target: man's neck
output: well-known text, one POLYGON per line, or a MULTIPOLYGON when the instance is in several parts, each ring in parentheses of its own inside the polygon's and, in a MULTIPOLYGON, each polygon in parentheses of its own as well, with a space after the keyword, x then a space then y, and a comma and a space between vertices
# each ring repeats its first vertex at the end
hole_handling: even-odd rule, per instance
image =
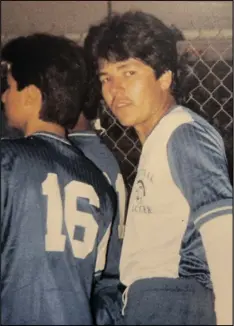
POLYGON ((64 137, 65 137, 66 133, 65 129, 61 126, 57 124, 49 122, 41 121, 43 120, 39 120, 35 123, 27 124, 24 129, 24 134, 25 136, 29 136, 37 132, 47 132, 52 133, 59 136, 64 137))
POLYGON ((72 130, 72 132, 86 131, 90 131, 94 129, 92 127, 90 123, 90 122, 85 123, 87 124, 77 124, 72 130))
POLYGON ((160 110, 156 111, 150 118, 144 122, 138 125, 134 126, 135 129, 141 143, 143 145, 147 138, 150 134, 154 128, 168 111, 172 106, 176 104, 175 100, 173 97, 169 97, 160 110))
POLYGON ((83 114, 84 113, 81 113, 78 121, 74 128, 71 130, 69 131, 71 132, 88 131, 93 130, 93 129, 89 120, 87 120, 83 114))

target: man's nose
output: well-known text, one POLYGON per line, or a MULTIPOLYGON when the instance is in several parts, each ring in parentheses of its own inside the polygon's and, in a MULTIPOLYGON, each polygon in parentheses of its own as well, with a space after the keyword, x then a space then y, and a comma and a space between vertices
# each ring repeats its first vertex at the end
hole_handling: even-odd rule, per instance
POLYGON ((112 96, 117 95, 115 94, 119 92, 119 91, 124 89, 124 83, 123 79, 119 77, 116 77, 112 79, 110 86, 110 91, 112 95, 112 96))

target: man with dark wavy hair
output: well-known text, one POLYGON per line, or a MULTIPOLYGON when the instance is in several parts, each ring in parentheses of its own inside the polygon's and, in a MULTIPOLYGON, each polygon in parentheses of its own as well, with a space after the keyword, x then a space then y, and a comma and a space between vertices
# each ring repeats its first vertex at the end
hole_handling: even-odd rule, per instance
POLYGON ((5 139, 1 141, 1 319, 1 325, 90 325, 94 324, 90 303, 94 285, 98 285, 106 265, 106 256, 109 237, 116 212, 117 198, 111 186, 98 168, 70 143, 66 136, 68 130, 74 127, 80 114, 87 89, 87 70, 83 50, 73 42, 63 37, 44 34, 34 34, 14 39, 5 45, 2 50, 2 59, 7 68, 7 87, 2 95, 2 99, 9 125, 21 130, 25 136, 15 139, 5 139))
POLYGON ((122 125, 135 128, 143 147, 137 173, 129 202, 125 234, 120 263, 120 278, 123 295, 123 316, 125 325, 202 325, 215 324, 217 319, 217 324, 232 324, 232 188, 229 180, 223 140, 217 131, 205 120, 178 102, 179 88, 177 73, 178 65, 176 41, 171 29, 154 16, 140 11, 131 11, 115 15, 90 28, 85 43, 86 54, 93 66, 94 75, 99 79, 99 87, 106 104, 122 125))

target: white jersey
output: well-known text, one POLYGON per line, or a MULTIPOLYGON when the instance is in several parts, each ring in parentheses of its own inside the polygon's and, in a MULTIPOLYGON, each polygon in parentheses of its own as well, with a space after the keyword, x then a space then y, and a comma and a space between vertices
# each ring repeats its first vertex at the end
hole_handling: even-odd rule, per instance
POLYGON ((218 217, 221 225, 226 216, 231 214, 232 204, 232 191, 228 176, 227 165, 223 141, 218 132, 205 120, 184 107, 177 106, 166 114, 156 126, 144 144, 138 168, 129 203, 125 233, 120 264, 120 280, 127 287, 137 280, 154 277, 167 277, 171 278, 184 277, 194 277, 207 287, 212 288, 212 284, 206 257, 206 251, 200 231, 203 224, 209 225, 211 220, 218 217))

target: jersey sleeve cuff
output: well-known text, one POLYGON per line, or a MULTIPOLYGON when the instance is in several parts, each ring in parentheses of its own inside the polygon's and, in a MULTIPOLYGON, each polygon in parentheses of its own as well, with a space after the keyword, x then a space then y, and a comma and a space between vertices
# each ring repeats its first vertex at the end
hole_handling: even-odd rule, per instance
POLYGON ((222 199, 224 200, 217 201, 214 203, 204 206, 198 210, 195 214, 194 219, 194 223, 197 229, 201 229, 200 228, 203 224, 208 222, 212 219, 218 217, 225 216, 233 213, 233 206, 232 199, 222 199))

